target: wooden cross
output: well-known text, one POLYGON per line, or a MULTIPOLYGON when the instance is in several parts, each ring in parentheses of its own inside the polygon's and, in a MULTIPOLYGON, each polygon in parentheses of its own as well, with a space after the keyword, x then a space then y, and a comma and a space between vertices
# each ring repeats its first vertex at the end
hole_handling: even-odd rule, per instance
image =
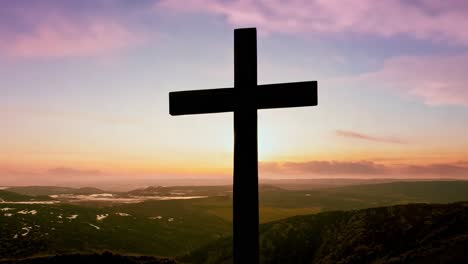
POLYGON ((259 263, 259 223, 258 180, 257 121, 257 109, 311 106, 317 105, 317 81, 275 84, 257 85, 257 51, 256 28, 234 29, 234 88, 173 92, 169 93, 170 115, 203 114, 207 113, 234 112, 234 170, 233 193, 233 253, 234 263, 259 263))

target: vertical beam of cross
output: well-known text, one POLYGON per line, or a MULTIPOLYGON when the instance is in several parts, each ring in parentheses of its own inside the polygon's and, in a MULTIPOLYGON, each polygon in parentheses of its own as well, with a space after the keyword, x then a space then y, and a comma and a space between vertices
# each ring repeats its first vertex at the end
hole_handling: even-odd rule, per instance
POLYGON ((209 113, 234 112, 234 175, 233 198, 233 258, 235 264, 254 264, 259 262, 259 225, 258 172, 257 125, 257 109, 265 109, 291 107, 317 106, 317 82, 313 81, 275 84, 257 85, 257 62, 256 31, 255 27, 245 29, 236 29, 234 36, 234 84, 233 88, 170 92, 169 97, 170 104, 169 111, 171 115, 205 114, 209 113))
POLYGON ((258 236, 259 230, 258 187, 258 161, 257 138, 257 108, 255 94, 251 92, 257 89, 257 54, 256 29, 234 30, 234 88, 237 98, 243 98, 238 101, 238 105, 234 112, 234 169, 233 192, 233 241, 234 263, 258 263, 259 249, 259 240, 258 236))

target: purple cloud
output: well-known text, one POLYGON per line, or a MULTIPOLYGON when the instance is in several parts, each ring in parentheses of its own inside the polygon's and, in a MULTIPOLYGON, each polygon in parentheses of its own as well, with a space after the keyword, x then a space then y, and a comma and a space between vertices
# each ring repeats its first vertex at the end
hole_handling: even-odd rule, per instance
POLYGON ((336 130, 335 133, 337 136, 349 138, 358 139, 369 141, 399 144, 406 144, 407 142, 403 140, 396 138, 391 137, 373 136, 353 131, 343 130, 336 130))
POLYGON ((105 55, 141 43, 145 38, 145 34, 134 29, 130 22, 129 17, 120 11, 118 0, 111 8, 108 1, 82 1, 78 4, 67 1, 60 1, 46 0, 41 2, 19 1, 14 2, 8 1, 0 4, 0 54, 15 57, 61 57, 105 55))
POLYGON ((385 37, 392 37, 400 35, 406 35, 413 38, 468 45, 468 31, 464 30, 468 22, 468 6, 464 0, 454 0, 449 3, 438 0, 422 0, 418 1, 388 0, 377 1, 373 0, 292 0, 288 1, 278 0, 239 0, 235 1, 215 0, 189 0, 183 1, 164 0, 156 2, 155 9, 167 9, 179 12, 201 12, 221 16, 230 24, 236 26, 256 26, 268 32, 291 33, 323 33, 330 34, 347 32, 351 33, 375 35, 385 37))
POLYGON ((384 64, 382 68, 374 72, 363 74, 358 79, 375 85, 377 83, 381 86, 400 91, 407 95, 414 96, 422 99, 425 104, 432 105, 457 105, 468 106, 468 76, 465 69, 468 67, 468 54, 453 56, 410 56, 390 58, 384 64))

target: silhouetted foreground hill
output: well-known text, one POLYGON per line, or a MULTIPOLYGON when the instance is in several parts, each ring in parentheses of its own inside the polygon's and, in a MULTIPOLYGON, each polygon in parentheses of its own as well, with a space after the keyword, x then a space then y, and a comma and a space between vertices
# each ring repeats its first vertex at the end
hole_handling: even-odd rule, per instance
POLYGON ((108 263, 117 264, 175 264, 176 262, 170 259, 159 259, 154 257, 146 256, 127 256, 117 255, 107 252, 101 254, 75 254, 56 256, 29 258, 21 260, 1 261, 0 260, 0 264, 104 264, 108 263))
MULTIPOLYGON (((319 264, 332 263, 415 263, 419 264, 440 263, 468 263, 468 202, 443 205, 419 204, 402 205, 351 211, 341 211, 320 213, 315 215, 299 216, 261 225, 261 263, 315 263, 319 264)), ((232 251, 232 245, 231 238, 225 238, 202 248, 184 257, 182 261, 193 263, 231 263, 232 251)))

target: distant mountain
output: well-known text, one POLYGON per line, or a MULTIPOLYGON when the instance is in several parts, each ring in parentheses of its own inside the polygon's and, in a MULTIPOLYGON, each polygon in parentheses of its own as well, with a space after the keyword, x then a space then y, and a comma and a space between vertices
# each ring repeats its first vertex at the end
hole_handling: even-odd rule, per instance
POLYGON ((28 258, 20 260, 12 260, 0 261, 0 264, 84 264, 82 263, 91 264, 104 264, 108 263, 129 264, 176 264, 175 260, 171 259, 163 258, 158 258, 150 256, 126 256, 114 254, 106 252, 102 254, 73 254, 69 255, 47 256, 28 258))
POLYGON ((455 201, 468 201, 468 181, 416 181, 414 182, 398 182, 374 184, 367 184, 341 187, 333 188, 326 190, 329 194, 352 195, 370 196, 393 197, 397 197, 402 200, 409 199, 417 200, 430 203, 449 203, 455 201))
POLYGON ((427 181, 436 182, 458 182, 465 181, 467 180, 453 179, 412 179, 410 178, 408 179, 382 178, 361 179, 357 178, 355 179, 351 178, 330 178, 308 179, 286 178, 281 179, 261 179, 260 182, 264 184, 269 184, 290 190, 314 190, 328 188, 358 185, 380 184, 396 182, 429 182, 427 181))
MULTIPOLYGON (((468 263, 468 255, 465 251, 468 247, 468 202, 444 205, 414 204, 375 208, 355 211, 337 211, 305 216, 299 216, 261 225, 260 235, 261 245, 261 263, 314 263, 318 264, 335 263, 347 264, 356 263, 362 264, 367 263, 411 263, 420 264, 443 263, 468 263)), ((180 259, 189 263, 232 263, 232 238, 228 237, 212 243, 180 259)))
POLYGON ((127 194, 135 196, 215 196, 226 195, 232 191, 232 186, 172 186, 168 187, 162 186, 152 186, 148 187, 127 192, 127 194))
POLYGON ((10 187, 5 190, 13 192, 20 194, 32 196, 45 196, 49 195, 68 194, 86 195, 93 194, 99 194, 107 192, 97 188, 90 187, 78 188, 65 187, 51 186, 20 186, 16 187, 10 187))
MULTIPOLYGON (((167 187, 163 186, 151 186, 146 188, 138 189, 127 192, 128 195, 141 196, 220 196, 231 195, 233 186, 231 185, 221 185, 219 186, 171 186, 167 187)), ((275 186, 267 184, 259 184, 259 192, 278 191, 284 190, 282 188, 275 186)))

